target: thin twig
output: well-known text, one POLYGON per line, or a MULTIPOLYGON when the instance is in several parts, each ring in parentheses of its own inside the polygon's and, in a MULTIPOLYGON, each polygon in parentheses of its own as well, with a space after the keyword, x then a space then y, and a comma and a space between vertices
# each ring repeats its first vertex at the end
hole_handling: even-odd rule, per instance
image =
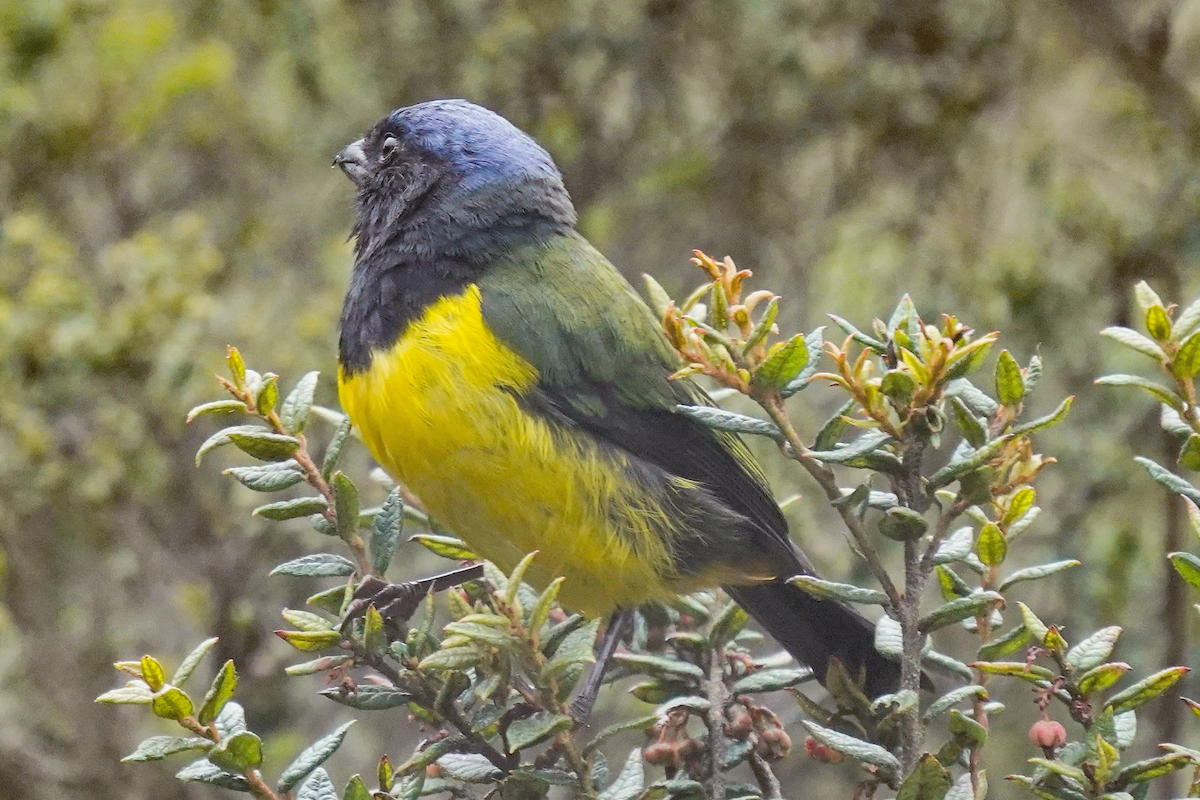
POLYGON ((714 642, 714 648, 708 653, 707 676, 703 683, 704 691, 709 707, 705 714, 705 723, 707 727, 706 740, 709 768, 704 780, 705 796, 710 800, 722 800, 725 796, 725 783, 723 770, 726 750, 725 730, 726 710, 729 700, 729 692, 724 681, 723 667, 724 661, 724 649, 721 644, 714 642))
MULTIPOLYGON (((832 470, 818 460, 810 456, 807 448, 801 440, 783 406, 782 398, 776 393, 760 400, 761 405, 784 435, 797 461, 805 468, 821 487, 828 500, 833 501, 841 500, 843 495, 832 470)), ((852 509, 836 503, 835 507, 867 563, 869 569, 886 594, 893 609, 899 609, 903 602, 903 598, 884 566, 882 560, 861 520, 852 509)))
POLYGON ((767 761, 760 755, 752 750, 747 760, 763 793, 764 800, 782 800, 782 790, 781 785, 767 761))

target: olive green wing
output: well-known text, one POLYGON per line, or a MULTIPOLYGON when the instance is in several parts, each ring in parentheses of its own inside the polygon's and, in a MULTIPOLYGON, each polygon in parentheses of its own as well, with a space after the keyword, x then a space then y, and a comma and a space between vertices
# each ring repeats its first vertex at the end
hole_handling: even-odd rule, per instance
MULTIPOLYGON (((738 436, 713 430, 675 412, 679 404, 712 404, 705 392, 690 380, 668 380, 682 364, 666 341, 652 312, 609 262, 581 237, 572 234, 547 244, 518 249, 479 281, 484 319, 496 337, 539 370, 538 388, 524 398, 535 411, 563 425, 586 431, 593 438, 681 478, 699 483, 731 510, 752 522, 762 550, 773 554, 796 553, 788 539, 786 523, 755 460, 738 436)), ((779 567, 807 568, 796 554, 796 564, 779 567)))

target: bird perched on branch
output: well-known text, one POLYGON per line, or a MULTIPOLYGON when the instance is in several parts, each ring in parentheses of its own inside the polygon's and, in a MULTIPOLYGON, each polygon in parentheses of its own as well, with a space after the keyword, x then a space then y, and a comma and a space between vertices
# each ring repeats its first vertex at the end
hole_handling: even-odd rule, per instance
POLYGON ((387 116, 334 159, 356 186, 356 259, 341 319, 339 388, 341 403, 379 463, 419 497, 436 519, 486 558, 509 570, 529 551, 540 551, 525 578, 536 585, 566 576, 559 598, 565 607, 591 615, 616 614, 606 645, 610 653, 625 610, 699 589, 723 586, 789 653, 823 677, 830 657, 865 671, 871 695, 895 690, 899 665, 875 652, 872 624, 843 604, 813 597, 783 581, 813 568, 789 538, 786 523, 757 464, 739 439, 674 413, 678 404, 711 404, 703 390, 690 380, 668 380, 681 365, 650 310, 610 263, 576 231, 576 213, 558 170, 546 151, 501 116, 463 100, 443 100, 405 107, 387 116))

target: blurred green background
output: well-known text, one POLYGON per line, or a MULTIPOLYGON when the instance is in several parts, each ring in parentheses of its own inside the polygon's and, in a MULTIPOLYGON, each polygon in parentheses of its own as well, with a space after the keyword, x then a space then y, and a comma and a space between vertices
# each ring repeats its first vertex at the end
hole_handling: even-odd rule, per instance
MULTIPOLYGON (((1048 370, 1032 405, 1044 414, 1067 392, 1079 396, 1069 421, 1044 438, 1043 450, 1061 460, 1041 481, 1042 517, 1019 549, 1022 562, 1080 556, 1086 565, 1024 599, 1075 636, 1112 622, 1129 629, 1118 655, 1141 669, 1196 661, 1194 610, 1163 558, 1164 549, 1196 548, 1171 501, 1129 459, 1135 452, 1173 462, 1146 398, 1090 385, 1104 371, 1150 368, 1096 335, 1104 325, 1129 319, 1132 283, 1144 277, 1167 298, 1186 303, 1200 288, 1200 1, 1040 0, 775 0, 699 2, 680 0, 297 0, 136 2, 0 0, 0 798, 210 797, 222 792, 176 784, 169 769, 117 763, 144 734, 167 732, 139 709, 92 706, 92 697, 119 682, 110 662, 152 651, 172 665, 205 635, 221 635, 220 658, 237 658, 251 724, 273 738, 268 770, 346 715, 315 695, 316 679, 283 679, 281 666, 298 659, 271 633, 282 605, 297 606, 314 587, 264 576, 273 563, 323 546, 312 530, 250 519, 255 497, 218 473, 238 457, 221 451, 196 470, 191 455, 216 422, 182 425, 188 407, 213 396, 226 343, 238 343, 252 367, 281 372, 285 388, 309 368, 333 375, 336 319, 350 264, 351 185, 329 166, 331 154, 392 108, 435 97, 464 96, 502 112, 549 148, 565 174, 587 235, 631 278, 650 271, 677 294, 697 281, 687 262, 691 247, 732 257, 785 297, 785 325, 811 330, 833 311, 863 326, 909 291, 927 316, 951 310, 983 330, 997 328, 1022 363, 1039 345, 1048 370)), ((339 780, 411 745, 416 733, 396 714, 358 727, 332 766, 339 780)), ((837 526, 812 501, 794 507, 794 532, 830 576, 857 575, 837 526)), ((845 796, 852 769, 819 768, 797 753, 784 776, 793 796, 845 796)), ((1141 716, 1163 738, 1195 743, 1200 725, 1166 701, 1141 716)), ((1018 689, 996 735, 1021 743, 1035 710, 1018 689)), ((810 434, 837 399, 813 389, 794 400, 795 415, 810 434)), ((993 798, 1017 794, 999 780, 1023 755, 1004 745, 992 751, 993 798)), ((783 494, 813 489, 767 454, 783 494)), ((435 566, 413 554, 390 577, 435 566)), ((318 399, 336 404, 327 380, 318 399)))

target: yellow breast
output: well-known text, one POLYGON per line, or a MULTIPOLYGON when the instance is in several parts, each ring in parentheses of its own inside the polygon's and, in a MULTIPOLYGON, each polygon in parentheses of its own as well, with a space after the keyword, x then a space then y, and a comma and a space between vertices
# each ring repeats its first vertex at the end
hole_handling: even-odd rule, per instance
POLYGON ((522 406, 519 398, 535 386, 538 375, 534 367, 502 344, 488 329, 481 314, 479 288, 471 285, 463 294, 436 301, 390 350, 375 352, 368 370, 339 377, 340 401, 380 465, 417 494, 432 515, 481 554, 507 570, 529 551, 540 550, 528 577, 533 584, 545 584, 560 574, 567 577, 560 596, 566 607, 594 614, 669 596, 671 520, 625 475, 620 457, 580 435, 557 429, 522 406))

